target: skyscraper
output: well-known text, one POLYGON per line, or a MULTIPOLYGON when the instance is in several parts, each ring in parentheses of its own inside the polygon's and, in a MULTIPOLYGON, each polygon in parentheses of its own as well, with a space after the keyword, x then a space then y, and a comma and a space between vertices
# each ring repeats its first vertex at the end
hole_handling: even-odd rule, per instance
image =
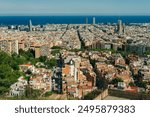
POLYGON ((96 20, 94 16, 93 18, 93 24, 97 23, 96 22, 96 20))
POLYGON ((30 19, 29 24, 29 31, 32 31, 32 21, 30 19))
POLYGON ((122 20, 118 20, 117 28, 117 32, 120 34, 122 34, 123 30, 123 27, 122 20))
POLYGON ((125 33, 125 27, 126 27, 124 22, 123 25, 123 33, 125 33))

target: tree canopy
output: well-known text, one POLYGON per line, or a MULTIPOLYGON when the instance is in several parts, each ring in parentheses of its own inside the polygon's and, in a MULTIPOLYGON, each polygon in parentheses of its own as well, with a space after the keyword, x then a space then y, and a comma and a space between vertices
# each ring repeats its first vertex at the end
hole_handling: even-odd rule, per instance
POLYGON ((2 95, 9 90, 11 84, 12 84, 17 81, 17 80, 22 73, 19 71, 19 68, 18 63, 16 58, 15 60, 16 56, 17 55, 13 55, 11 56, 4 52, 0 52, 0 95, 2 95))
POLYGON ((116 85, 118 85, 118 82, 122 82, 124 81, 120 78, 114 78, 111 82, 111 84, 116 85))
MULTIPOLYGON (((30 63, 34 65, 38 62, 41 62, 46 66, 44 67, 50 69, 54 67, 52 66, 56 66, 57 62, 56 59, 49 59, 45 56, 41 56, 40 58, 35 58, 34 52, 35 54, 34 50, 30 49, 27 51, 21 50, 20 48, 19 53, 20 54, 13 53, 15 54, 10 55, 4 52, 0 51, 0 95, 2 95, 9 91, 11 85, 17 81, 20 76, 25 75, 25 73, 21 72, 20 73, 19 66, 21 64, 25 64, 30 62, 30 63)), ((30 75, 32 74, 31 71, 28 70, 26 74, 30 75)))
POLYGON ((146 55, 150 55, 150 50, 149 50, 145 52, 146 55))

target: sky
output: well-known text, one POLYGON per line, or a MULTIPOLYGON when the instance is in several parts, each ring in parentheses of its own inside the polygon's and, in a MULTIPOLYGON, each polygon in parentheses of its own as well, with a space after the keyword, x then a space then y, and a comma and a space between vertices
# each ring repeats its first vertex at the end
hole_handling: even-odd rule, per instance
POLYGON ((150 15, 150 0, 0 0, 0 15, 150 15))

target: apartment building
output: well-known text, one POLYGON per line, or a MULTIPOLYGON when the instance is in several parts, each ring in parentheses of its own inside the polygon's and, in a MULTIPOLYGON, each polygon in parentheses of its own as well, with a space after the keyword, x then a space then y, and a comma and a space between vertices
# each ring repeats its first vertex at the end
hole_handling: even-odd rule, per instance
POLYGON ((14 40, 8 39, 9 40, 5 39, 4 40, 0 40, 0 50, 5 52, 11 54, 15 53, 18 54, 18 40, 14 40))

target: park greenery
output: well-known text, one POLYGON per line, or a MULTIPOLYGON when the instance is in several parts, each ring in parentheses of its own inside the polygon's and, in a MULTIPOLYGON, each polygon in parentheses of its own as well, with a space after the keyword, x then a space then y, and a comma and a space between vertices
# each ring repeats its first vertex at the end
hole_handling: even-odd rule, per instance
POLYGON ((130 82, 129 85, 129 86, 133 87, 131 86, 135 86, 135 83, 134 82, 130 82))
POLYGON ((59 46, 54 46, 50 49, 63 49, 59 46))
POLYGON ((14 83, 17 82, 18 78, 21 76, 25 76, 25 73, 21 72, 19 69, 19 65, 22 64, 27 64, 29 63, 34 65, 38 62, 40 62, 44 63, 45 67, 45 68, 50 69, 54 66, 56 66, 56 59, 52 58, 54 59, 49 59, 45 56, 41 56, 40 58, 35 58, 34 50, 30 49, 27 51, 25 51, 20 49, 18 54, 15 53, 11 55, 4 52, 0 51, 0 94, 1 96, 5 94, 10 90, 10 86, 14 83))
POLYGON ((44 97, 48 97, 52 95, 54 93, 52 92, 48 91, 50 92, 46 92, 44 95, 44 97))
POLYGON ((22 64, 24 60, 22 58, 18 57, 15 56, 18 56, 14 54, 12 55, 7 54, 4 52, 0 52, 0 95, 2 95, 9 91, 10 85, 17 81, 17 80, 23 73, 22 74, 19 70, 19 66, 18 66, 21 62, 22 64))
POLYGON ((112 49, 103 49, 99 48, 95 48, 93 49, 89 49, 92 51, 105 52, 109 52, 116 53, 116 51, 112 49))
MULTIPOLYGON (((42 63, 47 67, 43 67, 49 69, 50 69, 54 67, 55 65, 56 67, 56 59, 54 58, 50 59, 46 57, 48 56, 40 56, 39 58, 35 58, 35 54, 34 50, 30 49, 28 51, 24 51, 20 49, 19 52, 19 56, 18 54, 19 58, 23 58, 22 59, 21 63, 18 64, 30 63, 34 65, 36 65, 37 62, 40 62, 42 63)), ((17 58, 18 60, 18 57, 17 58)))
POLYGON ((95 90, 91 92, 90 92, 83 97, 84 100, 92 100, 96 98, 96 97, 102 93, 102 91, 100 90, 95 90))
POLYGON ((50 49, 52 50, 51 53, 54 57, 55 56, 60 53, 60 50, 63 49, 59 46, 54 46, 50 49))
POLYGON ((115 86, 117 86, 119 82, 123 82, 123 80, 122 79, 117 77, 118 78, 115 78, 109 83, 112 84, 115 86))
POLYGON ((60 50, 58 49, 53 49, 51 53, 54 57, 55 56, 60 53, 60 50))
POLYGON ((149 50, 145 52, 146 55, 150 55, 150 50, 149 50))
MULTIPOLYGON (((39 62, 41 62, 46 66, 43 68, 52 69, 55 65, 56 67, 57 62, 55 58, 49 59, 45 56, 41 56, 40 58, 39 56, 39 62)), ((42 65, 41 67, 43 67, 42 65)))

